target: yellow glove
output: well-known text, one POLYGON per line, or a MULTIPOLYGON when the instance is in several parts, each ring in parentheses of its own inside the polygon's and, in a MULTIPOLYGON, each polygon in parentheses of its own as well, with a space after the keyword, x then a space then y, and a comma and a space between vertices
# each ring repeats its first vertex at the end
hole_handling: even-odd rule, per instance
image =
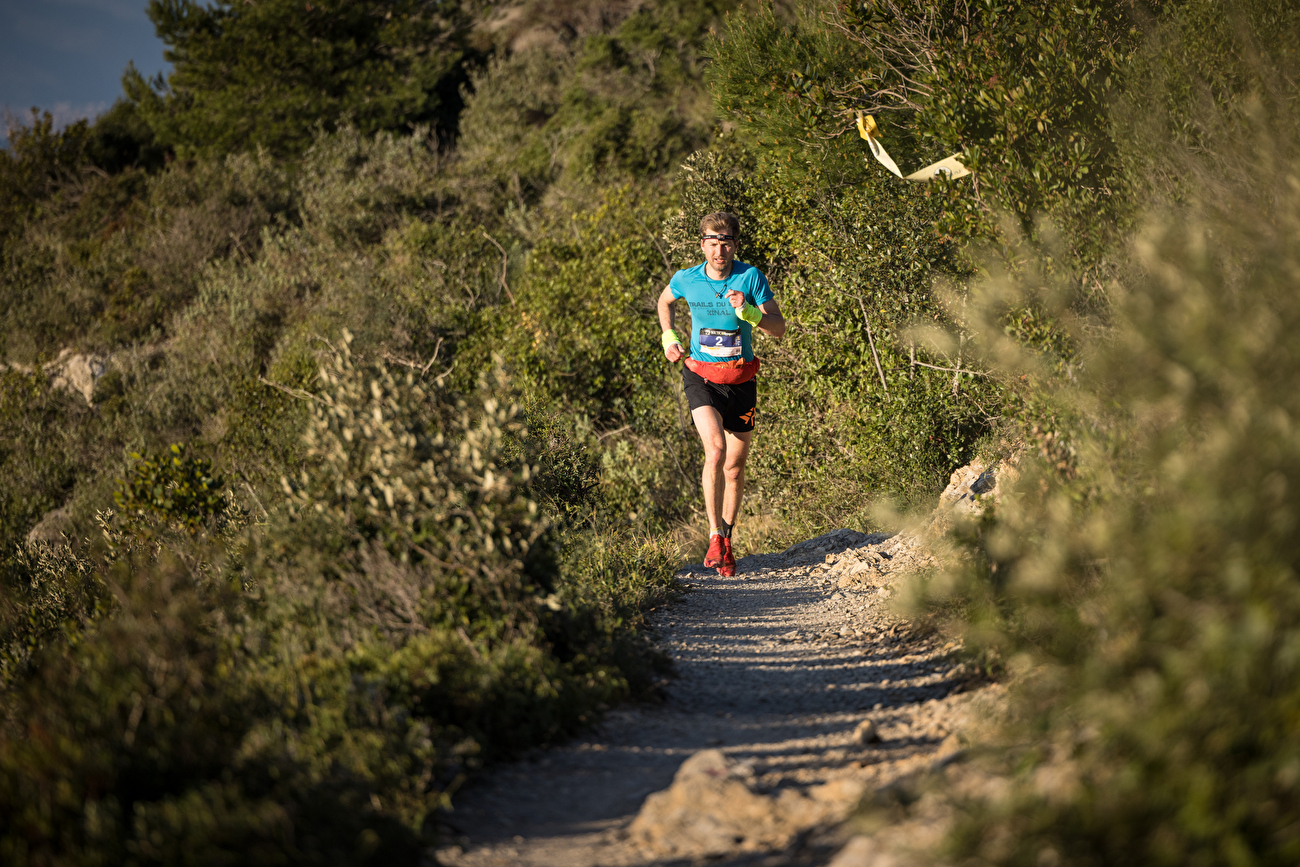
POLYGON ((749 323, 753 326, 758 326, 764 314, 758 307, 747 303, 736 315, 742 320, 749 323))

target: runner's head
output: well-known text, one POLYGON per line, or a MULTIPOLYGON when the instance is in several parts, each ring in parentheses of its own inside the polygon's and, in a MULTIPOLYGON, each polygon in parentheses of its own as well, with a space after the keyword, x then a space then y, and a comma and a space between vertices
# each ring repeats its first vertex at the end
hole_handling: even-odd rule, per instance
POLYGON ((738 248, 740 229, 739 220, 732 214, 725 212, 714 212, 703 217, 700 224, 701 238, 701 247, 707 262, 717 272, 724 273, 729 269, 738 248))

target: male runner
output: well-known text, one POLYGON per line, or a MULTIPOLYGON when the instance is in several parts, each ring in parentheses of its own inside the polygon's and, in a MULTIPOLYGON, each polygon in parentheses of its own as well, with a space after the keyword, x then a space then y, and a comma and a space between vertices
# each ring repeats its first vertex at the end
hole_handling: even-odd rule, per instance
POLYGON ((657 300, 664 352, 670 363, 687 358, 682 372, 684 388, 705 453, 702 483, 707 516, 711 527, 709 547, 704 563, 726 577, 734 576, 736 565, 731 544, 731 532, 739 510, 744 484, 744 469, 752 439, 757 396, 756 377, 759 365, 752 348, 752 328, 756 326, 773 337, 782 337, 787 327, 765 277, 758 269, 735 259, 739 240, 739 220, 730 213, 721 212, 705 215, 700 224, 701 246, 705 259, 701 265, 678 271, 657 300), (673 328, 673 300, 686 299, 692 317, 688 354, 673 328))

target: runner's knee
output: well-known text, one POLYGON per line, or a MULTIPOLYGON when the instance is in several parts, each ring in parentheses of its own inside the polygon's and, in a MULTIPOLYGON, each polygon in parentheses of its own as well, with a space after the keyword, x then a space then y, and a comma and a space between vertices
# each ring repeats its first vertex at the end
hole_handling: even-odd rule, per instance
POLYGON ((707 465, 716 469, 724 464, 726 456, 726 448, 725 441, 720 441, 715 443, 705 442, 705 461, 707 465))
POLYGON ((729 481, 733 482, 738 481, 743 477, 744 471, 744 463, 727 463, 724 468, 725 478, 729 481))

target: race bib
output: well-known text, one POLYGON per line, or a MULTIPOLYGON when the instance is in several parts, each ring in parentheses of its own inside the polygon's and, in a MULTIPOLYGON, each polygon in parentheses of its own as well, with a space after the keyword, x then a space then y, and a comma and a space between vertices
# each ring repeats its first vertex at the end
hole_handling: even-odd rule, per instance
POLYGON ((699 343, 702 353, 717 359, 731 359, 741 357, 743 352, 741 332, 739 328, 729 330, 708 328, 701 328, 699 334, 699 343))

